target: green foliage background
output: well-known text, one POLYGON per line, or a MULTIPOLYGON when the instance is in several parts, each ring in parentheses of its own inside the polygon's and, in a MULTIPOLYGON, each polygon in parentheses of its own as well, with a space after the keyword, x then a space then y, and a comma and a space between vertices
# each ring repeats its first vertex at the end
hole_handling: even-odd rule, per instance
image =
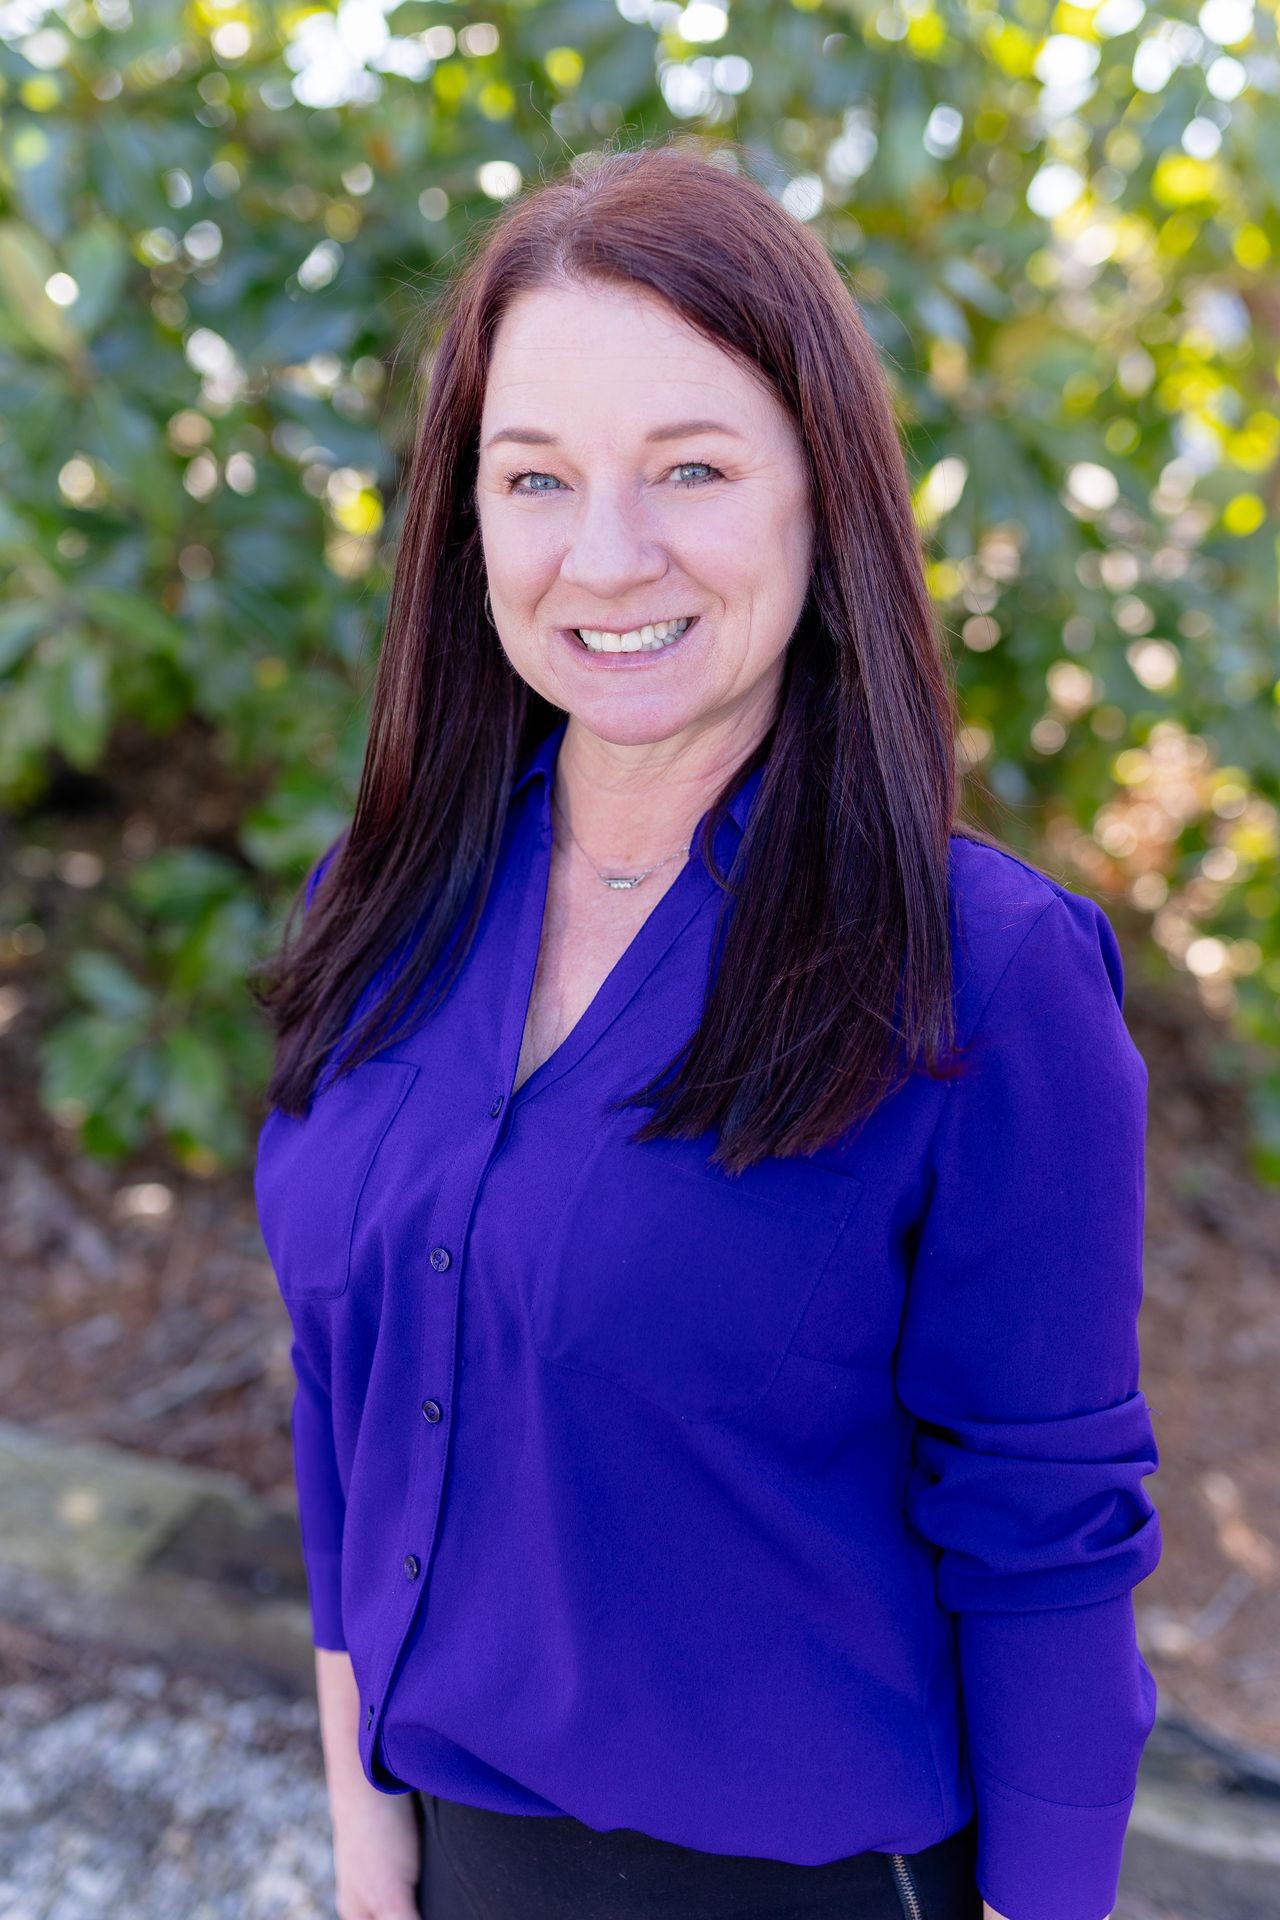
POLYGON ((46 943, 41 902, 63 889, 39 1092, 90 1152, 113 1156, 158 1143, 197 1172, 237 1164, 248 1154, 270 1044, 242 985, 306 868, 346 820, 362 754, 367 684, 389 582, 414 370, 404 345, 475 223, 580 150, 685 133, 744 141, 759 179, 822 233, 862 303, 902 409, 937 603, 958 659, 965 725, 959 748, 996 828, 1148 918, 1147 967, 1187 972, 1251 1072, 1258 1169, 1280 1180, 1279 664, 1276 645, 1280 120, 1275 14, 1235 0, 1189 5, 767 0, 524 0, 524 4, 278 5, 69 0, 58 7, 0 7, 0 696, 0 962, 25 976, 46 943), (86 852, 64 822, 87 794, 109 830, 86 852))

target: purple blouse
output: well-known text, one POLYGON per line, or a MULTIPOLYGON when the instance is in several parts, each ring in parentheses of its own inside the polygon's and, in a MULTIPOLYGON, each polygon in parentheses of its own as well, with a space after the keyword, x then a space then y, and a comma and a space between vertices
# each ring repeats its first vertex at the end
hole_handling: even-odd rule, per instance
MULTIPOLYGON (((293 1328, 295 1468, 315 1645, 349 1650, 360 1693, 359 1753, 371 1784, 537 1816, 568 1813, 598 1830, 625 1825, 685 1846, 815 1865, 861 1850, 916 1852, 977 1817, 981 1894, 1009 1920, 1102 1920, 1113 1906, 1140 1755, 1155 1718, 1156 1687, 1137 1645, 1131 1591, 1159 1562, 1161 1524, 1142 1482, 1160 1463, 1139 1373, 1147 1070, 1123 1022, 1120 950, 1104 911, 1013 857, 953 834, 950 852, 958 1039, 971 1049, 967 1070, 950 1085, 915 1075, 861 1129, 809 1159, 770 1158, 733 1179, 708 1164, 713 1140, 627 1144, 644 1111, 605 1112, 667 1062, 697 1025, 721 895, 695 848, 563 1044, 512 1094, 539 941, 552 849, 551 786, 563 718, 519 770, 479 937, 447 1001, 410 1036, 317 1093, 303 1121, 271 1111, 260 1134, 255 1182, 261 1227, 293 1328)), ((733 802, 716 850, 727 867, 763 776, 757 768, 733 802)))

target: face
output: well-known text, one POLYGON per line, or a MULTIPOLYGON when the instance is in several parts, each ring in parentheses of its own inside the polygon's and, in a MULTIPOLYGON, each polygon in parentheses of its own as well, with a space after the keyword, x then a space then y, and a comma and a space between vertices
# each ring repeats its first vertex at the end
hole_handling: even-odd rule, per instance
POLYGON ((628 288, 541 288, 514 301, 496 332, 481 425, 476 500, 493 614, 501 644, 514 668, 529 684, 593 733, 616 744, 690 740, 721 723, 762 733, 772 716, 786 647, 804 603, 811 569, 813 536, 806 467, 799 434, 780 402, 729 355, 697 334, 666 303, 628 288), (655 623, 689 620, 680 636, 633 651, 592 651, 577 630, 626 634, 655 623))

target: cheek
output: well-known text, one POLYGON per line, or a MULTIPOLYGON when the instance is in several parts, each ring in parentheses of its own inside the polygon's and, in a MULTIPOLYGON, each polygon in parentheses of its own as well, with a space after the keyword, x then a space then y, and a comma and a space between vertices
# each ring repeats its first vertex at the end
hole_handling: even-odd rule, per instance
POLYGON ((552 664, 560 644, 550 632, 550 614, 557 606, 558 554, 548 556, 546 538, 533 528, 502 524, 494 534, 492 548, 486 550, 486 568, 495 617, 496 641, 516 674, 550 700, 557 698, 552 664))
POLYGON ((485 563, 492 593, 518 615, 536 613, 538 603, 555 581, 559 560, 558 549, 549 530, 530 523, 526 516, 491 516, 482 531, 485 563))
POLYGON ((762 586, 762 598, 774 616, 790 630, 803 607, 812 572, 813 556, 812 530, 803 507, 797 507, 794 511, 778 516, 759 549, 771 557, 762 586))
POLYGON ((696 550, 680 556, 682 573, 705 588, 723 605, 731 622, 745 622, 754 644, 765 645, 774 626, 789 621, 799 581, 799 595, 802 602, 808 573, 804 544, 784 519, 766 516, 763 523, 748 530, 739 526, 715 532, 715 536, 699 540, 696 550))

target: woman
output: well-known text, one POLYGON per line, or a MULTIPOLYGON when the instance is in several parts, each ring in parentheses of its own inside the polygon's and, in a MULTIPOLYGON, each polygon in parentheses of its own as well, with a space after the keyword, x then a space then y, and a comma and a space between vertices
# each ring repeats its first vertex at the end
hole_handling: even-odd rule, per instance
POLYGON ((1159 1520, 1141 1485, 1158 1460, 1138 1373, 1146 1071, 1122 1021, 1120 953, 1103 911, 956 820, 954 722, 888 390, 853 301, 819 242, 744 173, 737 148, 706 159, 675 143, 584 162, 505 209, 455 285, 425 396, 355 818, 309 879, 306 918, 262 992, 281 1037, 255 1179, 264 1234, 294 1326, 294 1442, 342 1920, 653 1916, 1104 1920, 1156 1690, 1135 1641, 1131 1590, 1159 1560, 1159 1520))

